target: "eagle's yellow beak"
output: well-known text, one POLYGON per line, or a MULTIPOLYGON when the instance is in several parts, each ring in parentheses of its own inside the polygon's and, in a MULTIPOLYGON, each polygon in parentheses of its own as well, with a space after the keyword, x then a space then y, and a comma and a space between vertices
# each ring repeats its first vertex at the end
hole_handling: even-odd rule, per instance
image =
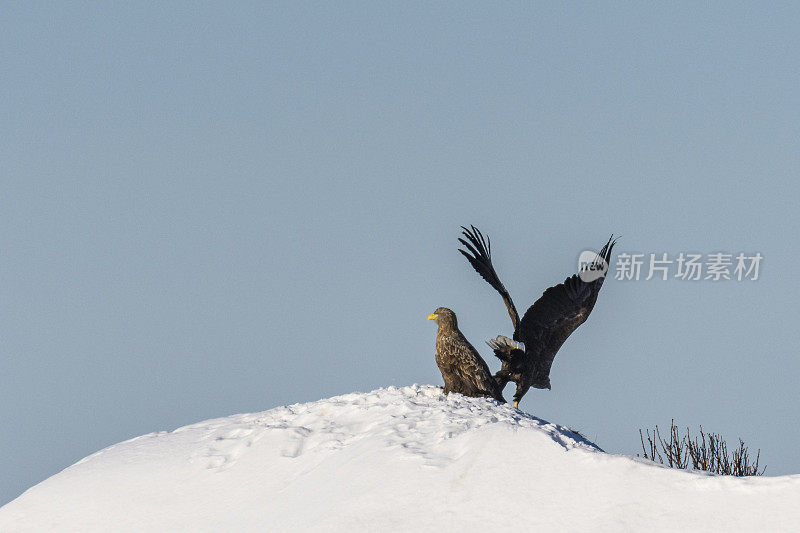
POLYGON ((437 318, 437 315, 435 313, 431 313, 433 314, 428 315, 427 320, 433 320, 437 318))

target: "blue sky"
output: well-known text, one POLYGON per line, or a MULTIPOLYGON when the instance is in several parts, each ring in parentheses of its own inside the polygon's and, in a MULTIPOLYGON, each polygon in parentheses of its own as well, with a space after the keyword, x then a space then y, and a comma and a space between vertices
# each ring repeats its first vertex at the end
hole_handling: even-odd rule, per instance
MULTIPOLYGON (((612 232, 620 234, 619 253, 761 253, 764 257, 758 282, 607 281, 593 315, 562 348, 551 371, 552 391, 530 391, 520 406, 540 417, 579 429, 609 452, 637 453, 640 427, 676 422, 741 438, 760 451, 769 475, 800 473, 797 426, 799 354, 796 268, 800 106, 799 7, 790 3, 767 6, 739 3, 648 5, 632 3, 216 3, 6 3, 0 21, 2 188, 0 192, 0 340, 4 382, 0 390, 0 501, 8 501, 28 487, 102 447, 151 431, 168 430, 204 419, 385 386, 441 382, 433 357, 435 326, 424 318, 439 305, 456 311, 462 331, 479 348, 488 337, 511 333, 502 302, 455 250, 460 224, 475 224, 492 237, 496 268, 521 310, 574 271, 580 250, 599 247, 612 232)), ((486 348, 480 348, 492 369, 500 367, 486 348)))

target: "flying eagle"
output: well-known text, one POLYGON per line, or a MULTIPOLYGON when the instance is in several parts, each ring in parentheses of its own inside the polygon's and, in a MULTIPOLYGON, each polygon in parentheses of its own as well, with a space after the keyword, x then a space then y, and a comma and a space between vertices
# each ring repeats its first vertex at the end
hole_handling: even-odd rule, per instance
POLYGON ((517 387, 514 397, 515 408, 530 387, 545 389, 551 389, 549 374, 555 355, 566 340, 588 317, 596 302, 599 291, 605 278, 605 269, 609 263, 614 244, 613 235, 595 257, 590 267, 598 272, 599 277, 581 276, 585 271, 566 278, 564 282, 546 289, 543 294, 526 312, 521 320, 510 296, 500 280, 492 265, 490 240, 472 225, 470 230, 462 226, 464 238, 457 239, 467 250, 459 249, 476 271, 502 296, 514 328, 513 339, 501 336, 487 342, 502 363, 502 368, 494 376, 501 391, 509 381, 515 382, 517 387), (591 281, 584 281, 584 277, 591 281))
POLYGON ((435 320, 439 326, 436 339, 435 359, 444 379, 445 384, 444 393, 454 392, 473 397, 491 397, 505 404, 501 388, 492 376, 488 366, 478 352, 467 340, 458 328, 455 312, 447 308, 441 307, 428 316, 428 320, 435 320))

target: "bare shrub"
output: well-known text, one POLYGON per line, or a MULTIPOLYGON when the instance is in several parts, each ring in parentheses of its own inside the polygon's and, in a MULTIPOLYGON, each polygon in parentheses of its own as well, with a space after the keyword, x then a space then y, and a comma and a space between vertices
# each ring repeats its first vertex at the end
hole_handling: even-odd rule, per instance
POLYGON ((644 431, 639 430, 644 458, 675 468, 701 470, 723 475, 744 476, 764 475, 765 466, 759 471, 760 448, 753 460, 743 441, 739 438, 739 446, 731 452, 720 435, 712 433, 706 433, 700 425, 699 436, 692 439, 688 426, 685 436, 681 436, 678 428, 672 419, 667 439, 663 438, 657 425, 652 432, 648 429, 644 431), (647 434, 647 443, 643 436, 647 434))

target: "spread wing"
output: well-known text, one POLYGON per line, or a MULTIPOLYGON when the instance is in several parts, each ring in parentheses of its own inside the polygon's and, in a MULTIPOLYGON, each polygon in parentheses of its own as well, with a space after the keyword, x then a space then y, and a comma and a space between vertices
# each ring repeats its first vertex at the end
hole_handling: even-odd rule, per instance
MULTIPOLYGON (((605 275, 588 282, 584 281, 579 274, 574 274, 562 283, 549 288, 544 293, 526 312, 520 322, 514 337, 524 343, 527 357, 534 357, 534 371, 536 378, 547 378, 554 358, 559 349, 569 336, 587 319, 595 304, 600 289, 605 279, 605 275)), ((601 258, 608 264, 615 241, 612 236, 599 253, 597 263, 601 258)))
POLYGON ((464 237, 457 240, 467 249, 465 250, 459 248, 459 252, 466 257, 469 262, 479 275, 490 284, 493 288, 499 292, 506 306, 515 331, 519 323, 519 315, 509 294, 500 280, 493 266, 491 259, 491 244, 489 239, 484 237, 476 227, 472 226, 468 229, 462 225, 462 233, 464 237))

